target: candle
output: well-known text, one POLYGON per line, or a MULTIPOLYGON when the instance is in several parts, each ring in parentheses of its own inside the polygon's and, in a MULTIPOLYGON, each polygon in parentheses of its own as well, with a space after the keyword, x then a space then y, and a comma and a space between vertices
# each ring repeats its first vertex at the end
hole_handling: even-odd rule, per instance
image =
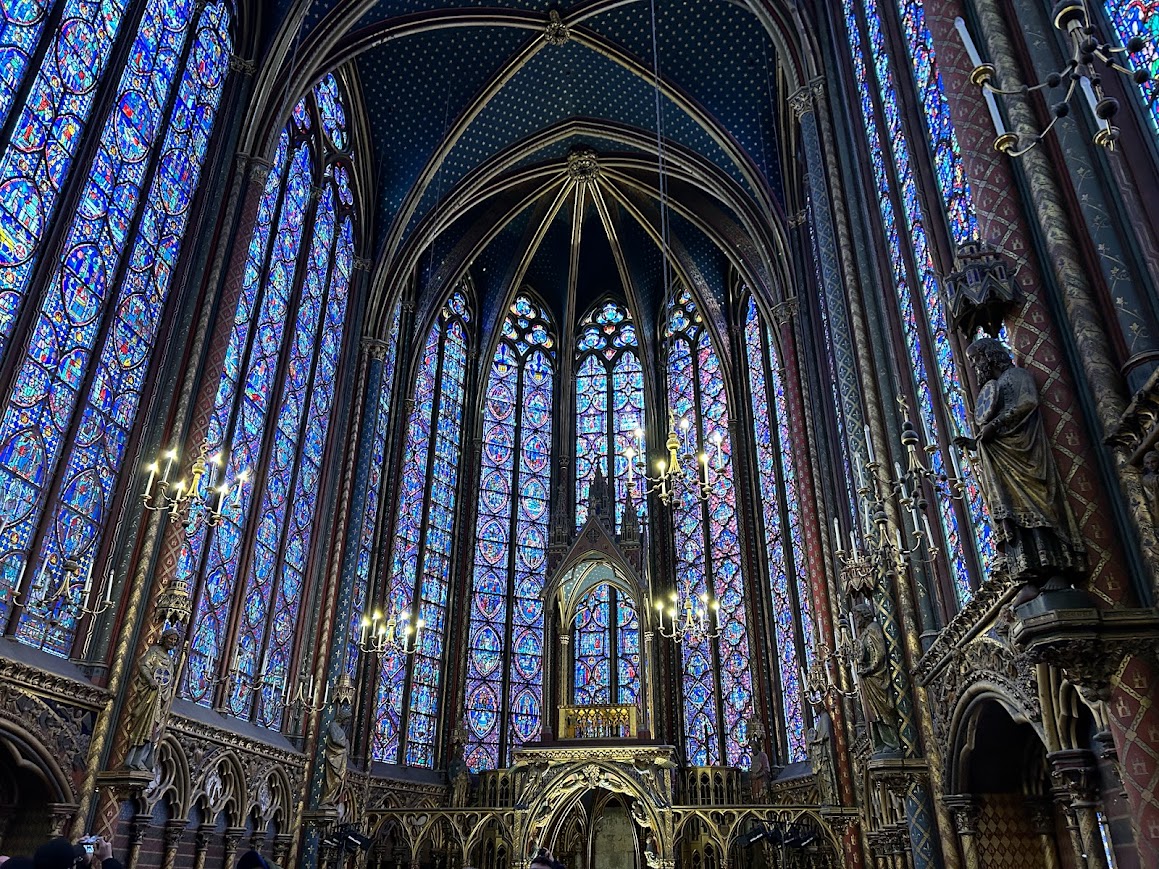
POLYGON ((105 586, 104 604, 112 604, 113 582, 113 571, 111 565, 106 575, 105 586))
POLYGON ((366 618, 365 614, 362 615, 360 626, 360 644, 365 644, 368 629, 370 625, 370 621, 366 618))
POLYGON ((864 433, 866 444, 867 452, 870 464, 875 464, 876 460, 871 436, 870 435, 870 426, 865 424, 864 429, 864 433))
POLYGON ((850 553, 856 552, 857 546, 853 530, 851 527, 849 534, 850 553))
POLYGON ((955 448, 952 444, 947 451, 949 453, 951 461, 951 466, 953 470, 955 480, 962 481, 964 478, 961 472, 955 448))
POLYGON ((168 483, 172 467, 177 456, 176 450, 170 450, 165 455, 166 461, 166 465, 161 482, 166 484, 168 483))
POLYGON ((422 619, 418 619, 416 623, 415 636, 415 648, 418 649, 420 644, 420 637, 422 629, 425 623, 422 619))
POLYGON ((20 588, 23 576, 27 566, 27 560, 21 563, 13 588, 18 592, 20 588))
POLYGON ((972 38, 968 30, 966 23, 962 17, 956 17, 954 23, 972 64, 977 67, 982 65, 982 61, 972 38))
POLYGON ((840 525, 839 521, 837 517, 833 517, 832 521, 833 523, 834 544, 837 550, 838 554, 841 554, 840 525))
POLYGON ((928 545, 933 545, 933 534, 927 517, 923 514, 922 519, 923 526, 926 536, 928 545))
POLYGON ((146 488, 144 494, 146 500, 150 498, 152 488, 154 484, 156 475, 158 470, 158 466, 157 462, 154 462, 149 465, 148 470, 149 473, 146 488))
POLYGON ((225 500, 229 491, 229 487, 228 484, 223 484, 218 489, 219 496, 216 510, 215 512, 220 515, 223 512, 225 500))
POLYGON ((208 466, 208 470, 206 480, 206 492, 212 491, 216 477, 216 471, 221 467, 222 463, 221 455, 219 452, 209 459, 208 466))
POLYGON ((40 587, 43 583, 45 579, 48 566, 48 559, 46 558, 42 565, 42 567, 33 588, 40 587))
POLYGON ((863 467, 859 463, 856 465, 858 477, 858 489, 859 493, 867 490, 863 467))
POLYGON ((91 590, 92 580, 92 573, 93 565, 91 561, 90 561, 87 568, 84 583, 83 583, 81 599, 82 603, 88 600, 89 594, 91 590))
POLYGON ((242 498, 242 490, 248 477, 248 471, 243 471, 238 475, 237 482, 237 487, 235 491, 234 506, 236 507, 240 506, 241 496, 242 498))

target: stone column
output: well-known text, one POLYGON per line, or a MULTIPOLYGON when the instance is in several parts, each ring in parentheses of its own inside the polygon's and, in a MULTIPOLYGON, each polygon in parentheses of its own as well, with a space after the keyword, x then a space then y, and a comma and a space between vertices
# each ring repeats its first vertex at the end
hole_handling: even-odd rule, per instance
MULTIPOLYGON (((569 649, 571 637, 570 633, 561 633, 559 638, 560 642, 560 657, 557 668, 558 678, 558 702, 560 706, 568 705, 570 701, 570 660, 569 649)), ((564 725, 560 720, 558 730, 557 737, 563 736, 564 725)))
POLYGON ((244 834, 244 828, 233 827, 227 829, 224 835, 224 851, 223 866, 227 867, 231 867, 236 864, 241 838, 244 834))
POLYGON ((201 823, 195 832, 194 869, 206 869, 206 860, 208 847, 215 829, 215 824, 211 823, 201 823))
POLYGON ((152 819, 150 815, 138 814, 132 818, 130 829, 128 853, 125 862, 125 869, 136 869, 139 863, 141 847, 148 827, 152 819))
POLYGON ((50 818, 50 830, 51 836, 56 837, 63 836, 66 828, 76 812, 77 808, 76 804, 66 803, 50 803, 48 807, 50 818))
POLYGON ((976 842, 978 821, 980 814, 980 807, 974 795, 963 794, 942 797, 943 804, 949 810, 952 816, 965 869, 980 869, 980 865, 976 842))
POLYGON ((176 820, 170 820, 165 825, 163 837, 164 848, 162 859, 162 869, 174 869, 177 854, 185 827, 184 821, 176 820))
POLYGON ((1047 756, 1052 768, 1052 777, 1056 784, 1054 789, 1056 797, 1074 820, 1075 831, 1072 836, 1078 849, 1078 863, 1083 866, 1083 855, 1087 869, 1108 869, 1100 831, 1097 812, 1099 804, 1097 788, 1097 772, 1092 754, 1085 750, 1077 749, 1052 752, 1047 756))

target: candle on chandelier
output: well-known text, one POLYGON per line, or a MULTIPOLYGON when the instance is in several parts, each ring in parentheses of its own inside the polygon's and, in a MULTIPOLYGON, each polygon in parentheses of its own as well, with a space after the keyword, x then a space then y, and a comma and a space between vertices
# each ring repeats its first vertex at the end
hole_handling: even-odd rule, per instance
POLYGON ((83 583, 81 599, 82 604, 87 601, 92 585, 92 575, 93 565, 91 561, 90 561, 87 568, 84 583, 83 583))
POLYGON ((164 485, 168 483, 172 467, 177 457, 177 452, 174 448, 165 453, 166 465, 161 481, 164 485))
POLYGON ((865 424, 864 429, 864 433, 866 444, 868 458, 871 465, 876 463, 876 459, 873 446, 872 439, 870 435, 870 426, 865 424))
POLYGON ((146 487, 144 493, 144 497, 146 500, 150 498, 153 485, 155 481, 156 475, 159 469, 158 463, 155 461, 148 466, 148 477, 146 487))
POLYGON ((244 470, 238 475, 237 482, 237 486, 233 503, 235 507, 241 506, 240 505, 244 485, 248 478, 248 470, 244 470))

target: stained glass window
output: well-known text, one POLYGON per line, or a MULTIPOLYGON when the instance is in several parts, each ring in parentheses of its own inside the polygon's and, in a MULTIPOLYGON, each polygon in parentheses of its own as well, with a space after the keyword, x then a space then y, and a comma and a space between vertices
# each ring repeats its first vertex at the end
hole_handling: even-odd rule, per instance
POLYGON ((1134 68, 1149 70, 1151 78, 1139 87, 1153 131, 1159 133, 1159 50, 1159 6, 1152 0, 1104 0, 1103 9, 1121 44, 1125 46, 1134 36, 1141 36, 1146 41, 1142 50, 1129 54, 1134 68))
POLYGON ((747 366, 753 417, 755 453, 761 499, 761 513, 771 589, 773 629, 790 763, 806 759, 802 686, 798 683, 801 664, 811 654, 813 635, 810 592, 806 574, 806 551, 803 536, 792 439, 787 412, 784 378, 775 344, 763 324, 754 299, 749 298, 745 326, 747 366))
POLYGON ((631 704, 637 702, 640 690, 639 669, 639 618, 632 601, 610 585, 602 584, 591 590, 578 605, 572 627, 574 647, 574 676, 572 698, 575 705, 631 704))
MULTIPOLYGON (((204 575, 194 614, 183 693, 203 706, 217 701, 230 713, 275 729, 281 726, 281 694, 292 680, 298 617, 310 563, 338 370, 342 359, 356 232, 346 157, 335 153, 311 132, 318 124, 293 121, 281 134, 248 248, 248 258, 207 432, 210 455, 227 455, 217 481, 247 477, 219 525, 207 532, 203 525, 185 544, 177 565, 180 576, 204 575), (232 636, 226 625, 237 624, 232 636)), ((296 106, 295 116, 317 117, 318 88, 296 106)))
POLYGON ((727 398, 720 362, 695 303, 687 289, 678 288, 665 331, 671 343, 667 367, 669 405, 679 420, 687 421, 698 452, 708 452, 715 472, 709 500, 703 504, 689 493, 675 507, 673 514, 678 576, 687 577, 696 596, 712 592, 719 604, 720 638, 681 644, 684 678, 683 716, 686 761, 693 765, 748 766, 747 729, 753 710, 747 618, 738 531, 737 498, 734 478, 727 398))
POLYGON ((387 605, 399 615, 408 615, 412 623, 422 620, 417 652, 409 659, 399 653, 381 656, 372 752, 375 761, 433 768, 446 631, 445 621, 460 457, 470 314, 465 294, 457 289, 448 299, 426 337, 415 380, 404 453, 398 511, 390 550, 387 605))
POLYGON ((465 701, 467 732, 466 760, 472 770, 493 769, 508 765, 511 751, 540 735, 543 679, 543 604, 549 507, 554 340, 548 315, 538 303, 523 294, 517 296, 504 320, 501 337, 491 364, 484 408, 483 435, 470 618, 465 701))
MULTIPOLYGON (((151 4, 141 18, 132 60, 120 74, 88 175, 78 176, 80 203, 67 228, 44 293, 0 421, 0 512, 5 520, 1 537, 0 620, 23 641, 64 657, 72 648, 86 586, 103 587, 103 569, 95 564, 134 423, 221 94, 231 48, 228 5, 208 4, 193 21, 194 4, 151 4), (27 600, 13 626, 13 595, 19 590, 27 600), (48 485, 58 475, 63 480, 57 490, 48 485)), ((0 163, 0 214, 0 281, 7 290, 0 315, 0 342, 10 334, 34 259, 43 254, 37 243, 51 215, 51 203, 64 182, 73 143, 59 142, 50 161, 32 130, 60 100, 70 113, 57 132, 77 131, 92 102, 103 62, 104 39, 112 40, 119 15, 116 4, 107 4, 101 17, 87 4, 65 3, 59 51, 49 53, 31 88, 46 101, 27 109, 0 163), (21 235, 9 222, 13 191, 24 185, 22 206, 36 210, 24 214, 37 231, 21 235), (86 22, 67 18, 74 5, 95 17, 86 22), (24 250, 19 263, 13 258, 14 244, 24 250), (18 165, 26 175, 16 179, 10 167, 18 165)), ((30 15, 35 3, 6 5, 4 15, 30 15)), ((10 21, 0 38, 17 39, 10 21)))
MULTIPOLYGON (((586 521, 588 513, 588 490, 598 467, 606 480, 614 481, 616 525, 619 530, 628 493, 628 469, 624 449, 640 447, 637 433, 645 428, 643 377, 635 328, 628 308, 610 300, 597 305, 580 323, 577 345, 576 418, 576 527, 586 521)), ((643 480, 637 476, 632 498, 643 526, 646 517, 646 502, 643 492, 643 480)))
MULTIPOLYGON (((938 279, 917 186, 910 148, 904 132, 876 0, 862 0, 870 48, 868 56, 864 51, 854 0, 844 0, 849 43, 868 140, 881 217, 889 248, 894 286, 905 342, 910 355, 919 407, 918 418, 927 444, 942 445, 948 440, 934 409, 946 395, 950 412, 959 428, 966 429, 966 411, 961 392, 952 387, 960 383, 939 294, 938 279), (911 272, 901 243, 907 237, 918 269, 917 295, 911 295, 911 272), (879 94, 889 139, 888 150, 883 149, 873 94, 879 94), (900 218, 894 211, 890 167, 896 174, 902 212, 900 218), (923 348, 928 345, 937 369, 931 374, 928 370, 923 348), (870 63, 876 78, 876 87, 870 82, 870 63), (892 167, 886 165, 892 154, 892 167)), ((941 497, 937 501, 958 601, 962 605, 972 597, 972 590, 963 547, 968 544, 963 538, 956 512, 950 500, 941 497)), ((956 141, 946 133, 938 163, 945 191, 956 232, 970 232, 973 218, 968 201, 968 191, 957 186, 956 141)), ((994 556, 993 541, 976 481, 969 475, 966 502, 979 554, 987 565, 994 556)), ((950 473, 942 448, 932 453, 930 462, 938 475, 950 473)), ((921 76, 932 88, 941 87, 936 72, 921 76)), ((910 21, 921 21, 919 29, 924 31, 924 20, 913 14, 910 21)), ((926 95, 927 100, 937 103, 942 97, 926 95)))
MULTIPOLYGON (((127 5, 127 0, 64 0, 57 32, 45 35, 50 42, 21 107, 11 136, 0 155, 0 322, 0 359, 5 354, 34 268, 44 253, 42 246, 99 92, 127 5)), ((142 17, 133 46, 133 62, 126 66, 102 136, 102 154, 93 165, 88 193, 81 201, 98 216, 106 212, 117 224, 131 216, 115 213, 120 199, 113 193, 120 171, 146 161, 161 123, 160 111, 178 66, 174 55, 180 53, 196 8, 192 0, 179 3, 152 4, 142 17), (154 69, 160 78, 149 82, 154 69)), ((4 5, 5 33, 15 40, 30 41, 45 11, 34 12, 27 1, 4 5)), ((20 80, 27 65, 27 49, 11 54, 18 62, 1 77, 20 80)), ((5 82, 0 97, 11 111, 18 82, 5 82)))
MULTIPOLYGON (((378 394, 368 397, 368 418, 372 407, 374 412, 370 461, 368 469, 365 508, 360 527, 352 600, 367 603, 371 580, 372 563, 375 553, 375 542, 380 516, 385 515, 387 505, 380 503, 385 491, 384 478, 391 405, 397 361, 401 315, 401 303, 396 303, 386 344, 383 350, 382 374, 378 394)), ((359 649, 357 641, 362 612, 355 608, 348 631, 347 673, 353 681, 356 677, 359 649)))

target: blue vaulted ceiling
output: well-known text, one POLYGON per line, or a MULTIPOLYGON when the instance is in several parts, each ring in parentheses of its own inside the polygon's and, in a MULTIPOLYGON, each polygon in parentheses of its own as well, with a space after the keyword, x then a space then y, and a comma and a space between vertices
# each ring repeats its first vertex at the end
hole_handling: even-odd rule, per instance
MULTIPOLYGON (((778 60, 772 39, 751 7, 758 0, 588 0, 576 3, 540 0, 310 0, 276 0, 282 16, 299 9, 298 45, 333 36, 317 72, 340 67, 359 81, 370 142, 363 145, 375 184, 374 251, 379 277, 466 248, 472 249, 470 271, 484 306, 502 306, 517 275, 543 295, 557 318, 563 315, 569 283, 575 286, 572 317, 603 292, 624 293, 630 283, 641 307, 655 309, 663 296, 662 259, 654 241, 639 223, 658 221, 656 164, 657 104, 670 173, 695 165, 699 181, 670 180, 669 194, 688 189, 697 203, 716 203, 718 214, 710 221, 773 225, 788 208, 783 175, 783 136, 777 131, 786 95, 776 92, 778 60), (600 185, 608 205, 601 216, 587 196, 579 236, 573 231, 574 201, 556 213, 549 207, 566 173, 565 156, 583 146, 612 168, 600 185), (547 166, 538 197, 533 182, 487 193, 494 201, 461 207, 445 232, 492 239, 481 246, 428 237, 440 211, 515 174, 535 171, 547 166), (568 26, 568 38, 555 45, 544 36, 553 9, 568 26), (657 56, 664 94, 657 99, 654 60, 657 56), (508 220, 486 231, 471 221, 508 220), (412 24, 437 20, 437 26, 422 30, 412 24)), ((704 275, 700 291, 723 296, 729 259, 698 221, 672 217, 673 246, 686 260, 683 270, 704 275)), ((655 310, 636 313, 652 321, 655 310)))

